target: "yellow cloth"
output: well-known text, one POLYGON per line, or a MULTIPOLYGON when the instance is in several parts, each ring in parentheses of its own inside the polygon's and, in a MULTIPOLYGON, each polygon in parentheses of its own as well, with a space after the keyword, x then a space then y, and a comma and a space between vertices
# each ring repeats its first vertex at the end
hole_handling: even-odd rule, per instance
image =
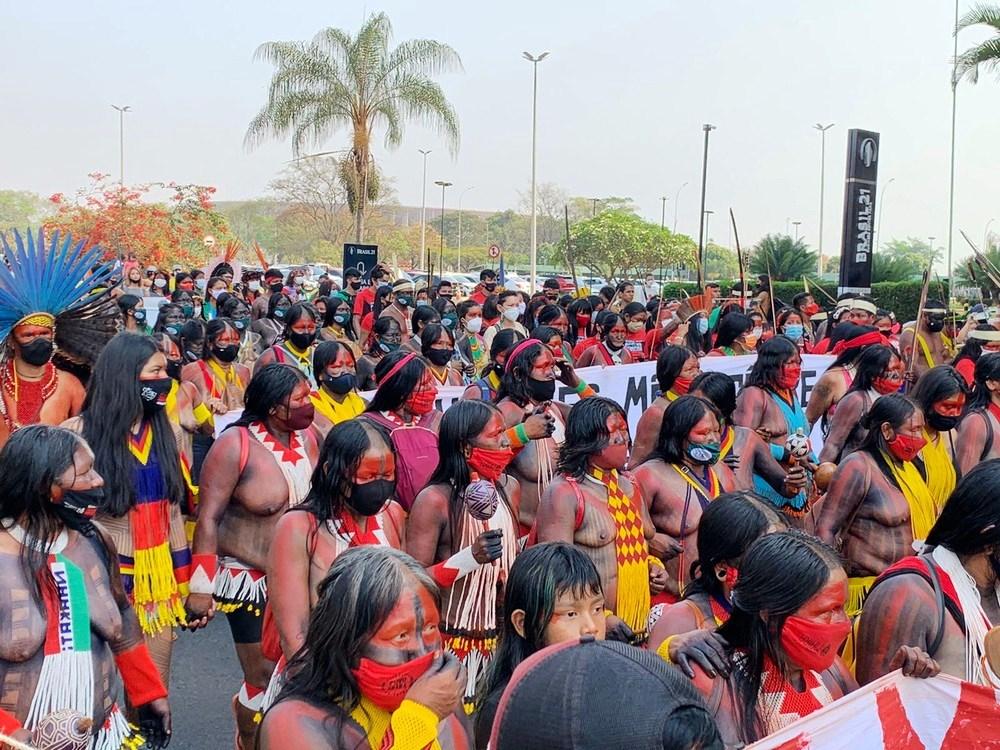
POLYGON ((935 515, 939 515, 955 487, 957 480, 956 470, 946 444, 945 437, 939 433, 933 441, 925 429, 924 436, 928 441, 921 453, 927 476, 926 483, 934 502, 935 510, 935 515))
POLYGON ((351 712, 351 717, 366 733, 369 745, 374 750, 424 750, 428 748, 435 750, 441 749, 438 739, 438 729, 439 719, 431 710, 420 704, 407 699, 403 701, 397 710, 391 713, 377 706, 366 698, 362 696, 359 706, 351 712), (392 736, 391 744, 382 744, 390 727, 392 736))
POLYGON ((845 607, 845 612, 852 621, 852 629, 844 645, 840 658, 853 676, 856 662, 857 650, 856 643, 864 601, 871 589, 877 577, 872 575, 862 577, 849 577, 848 582, 848 598, 845 607))
POLYGON ((916 467, 912 462, 904 462, 899 464, 890 456, 883 453, 883 458, 906 499, 910 509, 912 535, 914 540, 925 540, 933 526, 937 516, 934 499, 927 484, 916 467))
POLYGON ((341 404, 337 402, 321 389, 311 393, 311 400, 316 409, 334 425, 351 419, 360 415, 365 409, 365 403, 356 392, 350 392, 341 404))

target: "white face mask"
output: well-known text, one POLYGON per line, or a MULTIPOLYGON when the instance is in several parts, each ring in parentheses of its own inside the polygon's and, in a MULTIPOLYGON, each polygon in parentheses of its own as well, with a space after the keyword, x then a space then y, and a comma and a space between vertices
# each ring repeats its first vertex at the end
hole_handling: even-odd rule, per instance
POLYGON ((504 308, 502 312, 503 317, 509 321, 513 322, 517 320, 521 313, 520 306, 515 308, 504 308))
POLYGON ((207 286, 207 279, 203 278, 200 278, 195 281, 197 288, 204 290, 207 286))
POLYGON ((465 325, 466 329, 470 332, 474 334, 479 333, 482 328, 483 320, 480 316, 479 318, 467 319, 465 325))
POLYGON ((526 311, 526 305, 524 302, 520 302, 517 309, 519 315, 523 315, 526 311))
POLYGON ((259 291, 261 286, 259 281, 255 280, 248 281, 248 287, 250 291, 255 292, 259 291))
POLYGON ((167 285, 167 280, 160 278, 154 279, 154 285, 158 288, 165 288, 167 285))
POLYGON ((210 294, 212 298, 217 300, 219 296, 226 291, 224 287, 219 289, 210 290, 210 294))

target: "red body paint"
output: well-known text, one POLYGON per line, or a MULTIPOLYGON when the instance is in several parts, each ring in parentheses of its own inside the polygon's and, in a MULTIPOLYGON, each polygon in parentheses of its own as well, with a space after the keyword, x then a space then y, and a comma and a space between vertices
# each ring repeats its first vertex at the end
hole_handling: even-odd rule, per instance
POLYGON ((896 686, 892 686, 876 693, 877 712, 882 728, 884 750, 926 750, 925 746, 918 737, 907 716, 896 686))

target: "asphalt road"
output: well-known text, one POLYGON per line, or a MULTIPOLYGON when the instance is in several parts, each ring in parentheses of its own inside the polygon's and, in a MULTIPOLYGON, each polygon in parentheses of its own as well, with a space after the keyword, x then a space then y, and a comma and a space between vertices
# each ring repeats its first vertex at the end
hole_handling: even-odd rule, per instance
POLYGON ((195 633, 180 632, 173 652, 170 699, 173 721, 173 736, 168 750, 228 750, 233 747, 235 727, 231 704, 232 698, 238 691, 242 676, 225 617, 218 614, 206 628, 195 633))

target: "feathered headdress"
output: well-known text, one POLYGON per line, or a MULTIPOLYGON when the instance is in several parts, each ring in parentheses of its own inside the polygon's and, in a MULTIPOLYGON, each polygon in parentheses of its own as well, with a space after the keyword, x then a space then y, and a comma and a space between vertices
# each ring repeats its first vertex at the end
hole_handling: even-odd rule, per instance
POLYGON ((84 252, 85 239, 75 243, 69 233, 62 239, 58 230, 47 240, 41 228, 34 234, 28 229, 23 236, 13 229, 14 247, 9 243, 6 235, 1 233, 3 262, 0 266, 0 341, 5 341, 17 325, 31 323, 54 328, 56 345, 62 357, 79 365, 91 365, 105 344, 121 327, 120 310, 110 295, 109 281, 114 273, 114 263, 102 261, 103 250, 98 245, 84 252))

